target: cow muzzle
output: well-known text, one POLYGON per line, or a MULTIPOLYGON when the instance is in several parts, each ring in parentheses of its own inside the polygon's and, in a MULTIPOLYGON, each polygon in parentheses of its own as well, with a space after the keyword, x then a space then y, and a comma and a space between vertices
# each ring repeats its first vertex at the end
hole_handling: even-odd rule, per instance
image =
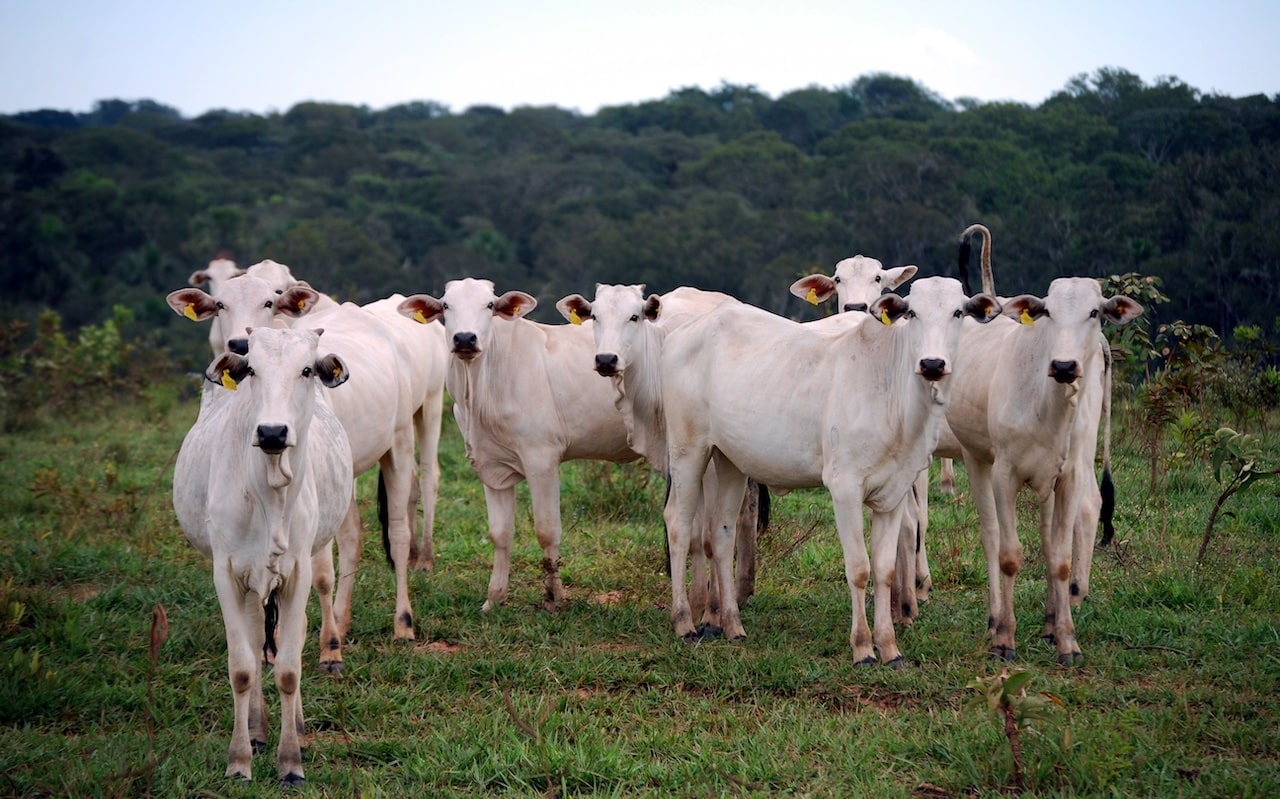
POLYGON ((453 335, 453 354, 463 361, 470 361, 477 357, 481 352, 476 334, 472 332, 460 332, 453 335))
POLYGON ((263 424, 256 427, 254 444, 267 454, 279 454, 292 445, 289 434, 289 429, 288 425, 270 424, 263 424))
POLYGON ((609 377, 616 375, 618 372, 619 357, 614 353, 597 353, 595 357, 595 371, 602 376, 609 377))
POLYGON ((229 340, 227 343, 228 350, 237 355, 246 356, 248 352, 248 339, 243 337, 229 340))
POLYGON ((919 361, 918 374, 928 381, 933 382, 940 380, 949 373, 946 360, 941 358, 924 358, 919 361))
POLYGON ((1079 366, 1077 361, 1052 360, 1049 366, 1048 375, 1060 384, 1067 384, 1074 383, 1079 375, 1079 366))

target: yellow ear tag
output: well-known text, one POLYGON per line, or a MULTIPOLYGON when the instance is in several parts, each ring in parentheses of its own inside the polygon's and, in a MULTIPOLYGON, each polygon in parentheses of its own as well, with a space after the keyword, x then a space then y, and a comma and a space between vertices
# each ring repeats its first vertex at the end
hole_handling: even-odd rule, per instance
POLYGON ((185 317, 193 321, 199 321, 193 303, 188 302, 184 308, 183 313, 185 317))
POLYGON ((341 368, 335 366, 332 371, 333 378, 338 379, 341 374, 341 368))
POLYGON ((228 369, 223 369, 220 381, 223 387, 233 391, 237 390, 238 386, 237 381, 233 378, 231 376, 228 369))
POLYGON ((1020 315, 1019 320, 1023 325, 1034 325, 1034 320, 1031 316, 1026 308, 1023 308, 1020 315))
POLYGON ((583 321, 579 314, 577 313, 576 309, 571 308, 569 315, 569 320, 571 324, 576 325, 581 325, 583 321))
POLYGON ((816 291, 817 290, 811 287, 805 297, 806 301, 815 306, 819 304, 819 300, 816 291))
POLYGON ((300 311, 305 309, 306 302, 304 298, 299 298, 297 305, 297 309, 300 311))
POLYGON ((891 326, 892 322, 888 314, 887 309, 882 308, 880 319, 885 326, 891 326))
POLYGON ((512 316, 518 316, 520 312, 521 306, 518 304, 514 304, 511 308, 510 312, 512 316))
POLYGON ((421 324, 427 324, 427 321, 424 315, 420 309, 414 311, 413 320, 421 324))

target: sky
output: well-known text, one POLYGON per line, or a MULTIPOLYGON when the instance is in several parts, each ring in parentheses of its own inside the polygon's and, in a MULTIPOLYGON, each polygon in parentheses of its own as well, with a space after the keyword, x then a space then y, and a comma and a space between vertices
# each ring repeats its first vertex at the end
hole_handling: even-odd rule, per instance
POLYGON ((1275 0, 889 0, 399 0, 0 0, 0 115, 45 108, 86 113, 101 99, 154 100, 192 118, 214 109, 269 114, 309 100, 381 109, 407 102, 433 100, 459 113, 471 106, 554 106, 591 116, 602 107, 656 100, 685 87, 713 90, 724 83, 752 86, 772 98, 806 87, 837 89, 868 73, 887 73, 910 78, 947 100, 1015 101, 1037 106, 1077 76, 1107 67, 1128 70, 1148 84, 1173 76, 1202 93, 1236 97, 1280 94, 1280 3, 1275 0))

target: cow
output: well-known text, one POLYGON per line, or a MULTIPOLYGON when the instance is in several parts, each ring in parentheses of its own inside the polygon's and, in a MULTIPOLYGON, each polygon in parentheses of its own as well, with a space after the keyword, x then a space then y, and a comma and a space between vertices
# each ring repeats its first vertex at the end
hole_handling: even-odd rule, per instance
MULTIPOLYGON (((629 444, 665 477, 667 469, 666 436, 661 404, 661 390, 658 372, 662 341, 667 333, 719 304, 738 301, 726 294, 681 286, 665 294, 644 296, 644 285, 596 285, 594 301, 575 293, 562 298, 555 307, 574 325, 591 319, 596 347, 593 363, 596 373, 611 380, 616 392, 615 401, 627 425, 629 444)), ((768 490, 751 482, 736 528, 735 587, 738 604, 743 605, 754 591, 755 543, 759 530, 767 524, 768 490)), ((711 584, 706 568, 706 537, 700 533, 692 542, 692 612, 703 617, 697 629, 702 636, 719 635, 719 583, 711 584)), ((707 516, 700 510, 696 529, 706 532, 707 516)))
POLYGON ((1019 294, 1003 303, 1005 318, 994 324, 967 329, 946 420, 957 447, 937 450, 940 455, 963 457, 979 518, 988 573, 989 605, 988 631, 992 639, 992 657, 1010 659, 1016 657, 1013 587, 1022 562, 1015 507, 1016 492, 1025 484, 1036 494, 1040 505, 1040 539, 1048 573, 1044 637, 1055 644, 1058 661, 1065 666, 1083 661, 1071 615, 1073 566, 1085 583, 1102 500, 1093 470, 1100 419, 1109 389, 1109 348, 1099 322, 1127 323, 1142 313, 1142 306, 1123 295, 1104 299, 1099 282, 1091 278, 1057 278, 1044 298, 1019 294))
POLYGON ((334 389, 347 380, 348 370, 341 358, 317 352, 321 331, 276 330, 268 327, 252 330, 248 356, 224 352, 206 370, 210 396, 184 439, 175 464, 172 501, 180 524, 190 543, 212 560, 214 581, 226 631, 229 677, 234 699, 234 720, 226 775, 252 780, 252 751, 265 747, 268 725, 262 682, 262 657, 275 646, 274 677, 282 700, 277 776, 288 785, 302 782, 301 741, 303 715, 300 691, 301 656, 306 634, 305 610, 312 578, 312 556, 327 548, 352 499, 351 454, 344 429, 330 408, 321 388, 334 389))
POLYGON ((454 402, 454 414, 465 443, 466 455, 484 487, 494 560, 483 610, 487 612, 506 602, 515 522, 515 487, 522 479, 528 483, 536 536, 543 551, 543 607, 554 611, 564 600, 559 553, 562 530, 559 501, 559 467, 564 461, 582 459, 629 463, 640 456, 628 443, 623 415, 614 405, 612 387, 591 372, 595 341, 590 325, 544 325, 524 318, 538 303, 526 292, 508 291, 498 296, 491 280, 468 278, 449 281, 439 299, 425 294, 410 295, 398 306, 401 313, 423 324, 442 319, 451 356, 445 385, 454 402))
MULTIPOLYGON (((206 269, 197 271, 190 276, 189 281, 192 286, 202 287, 212 296, 220 296, 223 286, 233 278, 248 274, 264 280, 278 295, 295 283, 288 267, 268 259, 245 269, 238 268, 232 261, 225 259, 214 259, 206 269)), ((222 329, 222 316, 214 316, 210 328, 209 339, 214 358, 226 351, 226 342, 229 337, 222 329)))
MULTIPOLYGON (((927 466, 948 400, 955 351, 963 318, 989 319, 999 311, 999 303, 985 294, 966 299, 957 280, 930 277, 915 283, 908 298, 889 293, 872 302, 866 314, 842 314, 819 323, 800 324, 748 306, 723 304, 666 336, 661 357, 662 398, 666 419, 672 484, 664 515, 672 541, 672 620, 678 637, 694 635, 685 587, 683 558, 702 491, 702 477, 709 463, 715 461, 720 500, 713 513, 712 558, 722 584, 729 584, 730 523, 741 503, 747 474, 770 486, 785 489, 825 486, 832 496, 853 610, 850 640, 855 661, 867 665, 881 660, 897 668, 903 665, 891 620, 890 595, 904 499, 919 472, 927 466), (868 581, 874 581, 875 633, 868 628, 864 600, 868 581), (871 560, 863 536, 862 504, 871 508, 871 560)), ((721 612, 726 638, 746 638, 735 599, 726 591, 721 612)))
MULTIPOLYGON (((422 453, 417 468, 425 522, 433 525, 438 469, 437 452, 443 399, 444 331, 415 325, 399 316, 389 320, 386 303, 366 309, 350 304, 338 304, 298 280, 279 292, 256 273, 289 275, 287 267, 268 260, 224 284, 216 297, 194 288, 172 292, 167 299, 174 311, 198 322, 211 317, 223 319, 224 349, 241 354, 247 352, 248 338, 231 332, 283 321, 292 326, 322 326, 329 330, 321 346, 340 355, 354 366, 355 379, 332 403, 347 432, 353 450, 354 478, 376 465, 381 467, 380 484, 386 496, 384 542, 397 577, 397 599, 393 621, 396 638, 413 639, 412 611, 407 589, 407 566, 410 552, 415 435, 422 453)), ((321 669, 336 673, 342 669, 341 647, 350 627, 352 593, 359 557, 361 524, 354 499, 338 537, 340 568, 335 578, 331 548, 318 556, 314 571, 322 612, 321 669)), ((430 526, 422 534, 430 542, 430 526)))

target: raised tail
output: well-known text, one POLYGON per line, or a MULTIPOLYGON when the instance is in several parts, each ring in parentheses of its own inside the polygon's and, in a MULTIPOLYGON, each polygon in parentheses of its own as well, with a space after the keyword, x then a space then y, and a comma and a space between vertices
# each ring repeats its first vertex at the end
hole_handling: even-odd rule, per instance
POLYGON ((988 294, 995 295, 995 291, 991 260, 991 235, 989 229, 977 222, 967 227, 962 234, 958 257, 958 262, 960 278, 966 295, 971 294, 968 278, 968 264, 971 254, 970 238, 976 232, 982 235, 983 241, 980 256, 982 291, 988 294))

